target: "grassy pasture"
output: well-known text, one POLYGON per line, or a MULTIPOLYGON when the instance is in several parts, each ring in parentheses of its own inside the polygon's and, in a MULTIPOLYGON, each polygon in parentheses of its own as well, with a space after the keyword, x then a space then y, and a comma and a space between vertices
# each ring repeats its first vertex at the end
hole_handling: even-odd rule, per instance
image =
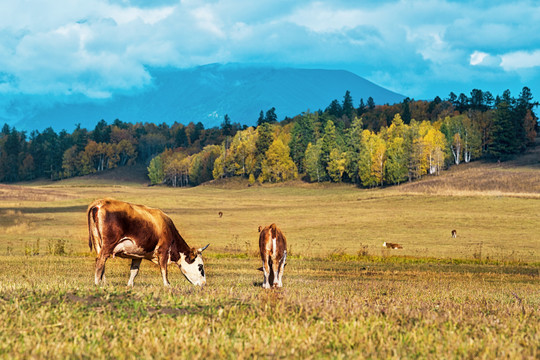
POLYGON ((540 338, 540 295, 538 291, 538 267, 522 265, 495 267, 486 265, 454 266, 432 266, 385 263, 292 259, 285 274, 283 290, 262 291, 260 274, 253 270, 260 263, 255 259, 207 257, 208 284, 203 290, 192 288, 176 270, 171 273, 172 290, 161 287, 158 270, 149 264, 143 267, 134 289, 125 288, 128 266, 127 261, 112 261, 107 265, 108 285, 98 289, 91 285, 92 258, 47 256, 41 257, 1 256, 0 261, 0 353, 1 358, 164 358, 191 356, 198 358, 457 358, 538 358, 540 338))
MULTIPOLYGON (((222 358, 540 358, 540 235, 540 192, 526 188, 483 191, 428 184, 378 190, 360 190, 352 186, 302 185, 251 187, 217 185, 185 189, 97 184, 93 181, 75 180, 68 182, 30 186, 0 186, 0 358, 167 358, 184 356, 222 358), (133 289, 126 288, 130 262, 117 258, 107 261, 107 285, 98 289, 92 285, 94 260, 87 247, 86 207, 93 199, 108 196, 164 209, 171 217, 191 246, 212 245, 204 254, 208 281, 204 289, 195 289, 184 280, 178 269, 170 267, 172 290, 163 289, 157 267, 144 262, 133 289), (258 236, 257 226, 276 222, 286 233, 292 255, 285 271, 283 290, 262 291, 259 259, 255 256, 258 236), (382 241, 402 243, 405 249, 391 252, 381 248, 382 241), (452 229, 459 231, 456 240, 449 237, 452 229)), ((537 172, 526 170, 532 174, 532 184, 537 172)))
POLYGON ((12 187, 9 196, 0 194, 0 254, 24 254, 28 248, 35 248, 39 238, 39 253, 44 253, 49 245, 60 240, 65 241, 66 252, 80 254, 88 253, 86 216, 85 212, 88 205, 94 199, 107 196, 160 208, 170 215, 188 243, 193 246, 201 246, 211 242, 212 252, 253 254, 257 251, 258 225, 267 225, 275 221, 285 232, 293 255, 310 258, 338 254, 356 255, 361 252, 379 256, 394 255, 424 257, 482 259, 534 262, 540 262, 538 226, 540 222, 540 197, 528 196, 477 195, 469 194, 464 196, 436 195, 390 189, 380 190, 360 190, 352 186, 275 186, 231 189, 207 186, 185 189, 131 186, 88 187, 78 186, 12 187), (384 241, 401 243, 405 249, 391 252, 384 251, 381 246, 384 241), (452 240, 450 233, 452 229, 457 229, 458 237, 452 240), (223 218, 218 216, 219 211, 223 212, 223 218))

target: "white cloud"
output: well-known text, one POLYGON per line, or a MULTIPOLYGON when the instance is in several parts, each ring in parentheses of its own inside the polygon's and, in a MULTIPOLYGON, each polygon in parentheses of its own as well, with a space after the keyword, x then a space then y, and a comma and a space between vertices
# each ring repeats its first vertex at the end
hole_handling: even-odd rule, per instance
POLYGON ((369 12, 362 9, 344 9, 336 8, 329 3, 315 2, 299 9, 286 17, 287 21, 307 28, 312 31, 322 33, 339 31, 348 28, 353 28, 359 25, 369 23, 369 12))
POLYGON ((165 22, 174 12, 174 7, 169 6, 155 9, 145 9, 128 6, 124 7, 99 0, 79 1, 75 0, 66 3, 33 1, 25 3, 12 1, 0 6, 0 68, 12 75, 11 80, 0 89, 4 94, 12 92, 27 94, 71 95, 80 94, 92 98, 101 98, 109 96, 114 92, 140 88, 150 83, 150 77, 145 68, 148 65, 165 65, 178 59, 173 45, 162 30, 155 38, 153 32, 159 24, 165 22))
POLYGON ((482 64, 482 62, 490 55, 486 53, 479 51, 475 51, 471 54, 470 59, 470 64, 474 66, 482 64))
POLYGON ((195 8, 192 12, 193 15, 199 28, 204 31, 207 31, 219 38, 223 38, 225 35, 223 31, 220 26, 220 20, 218 16, 214 13, 213 9, 209 6, 205 6, 203 7, 195 8))
POLYGON ((500 65, 504 70, 509 71, 539 67, 540 65, 540 50, 535 50, 531 52, 527 51, 518 51, 501 55, 502 60, 500 65))
POLYGON ((510 3, 505 2, 428 0, 353 1, 263 0, 252 2, 233 0, 205 1, 199 0, 159 1, 162 5, 135 6, 134 1, 112 0, 73 0, 61 2, 53 0, 7 0, 0 2, 0 70, 8 75, 0 84, 0 93, 57 94, 77 94, 92 97, 104 97, 115 93, 141 89, 151 83, 148 67, 189 67, 214 62, 254 62, 303 67, 344 68, 414 97, 436 94, 436 89, 444 82, 460 83, 470 87, 470 79, 496 78, 505 72, 540 66, 540 7, 528 1, 510 3))
POLYGON ((476 50, 470 54, 469 64, 474 67, 480 67, 489 68, 494 70, 496 69, 500 69, 500 67, 502 60, 500 56, 491 54, 481 51, 476 50))
POLYGON ((165 19, 171 15, 174 11, 174 7, 170 6, 165 8, 151 9, 127 8, 113 7, 108 11, 112 11, 110 15, 118 24, 126 24, 140 19, 143 23, 151 25, 155 24, 165 19))

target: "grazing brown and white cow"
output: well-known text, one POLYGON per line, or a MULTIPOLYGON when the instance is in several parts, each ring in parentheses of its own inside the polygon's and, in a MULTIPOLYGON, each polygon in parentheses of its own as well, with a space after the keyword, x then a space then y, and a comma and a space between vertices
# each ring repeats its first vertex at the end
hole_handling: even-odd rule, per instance
POLYGON ((403 246, 399 244, 395 243, 391 243, 385 242, 383 243, 383 247, 393 249, 403 249, 403 246))
POLYGON ((259 238, 259 243, 260 253, 263 265, 262 269, 264 274, 263 288, 278 287, 282 287, 282 278, 287 256, 287 245, 286 238, 276 224, 272 224, 264 228, 259 226, 260 237, 259 238))
POLYGON ((132 259, 130 275, 128 286, 133 286, 133 282, 138 273, 142 259, 150 260, 160 266, 164 286, 170 286, 167 276, 167 265, 172 262, 177 265, 188 281, 195 285, 203 286, 206 282, 202 254, 208 245, 200 249, 190 248, 177 230, 171 219, 161 210, 141 205, 133 204, 112 199, 101 199, 93 202, 89 205, 87 213, 89 233, 89 247, 95 249, 97 254, 95 269, 95 284, 97 285, 104 280, 105 263, 110 256, 132 259))
POLYGON ((451 233, 452 238, 456 238, 457 236, 457 231, 456 230, 452 230, 451 233))

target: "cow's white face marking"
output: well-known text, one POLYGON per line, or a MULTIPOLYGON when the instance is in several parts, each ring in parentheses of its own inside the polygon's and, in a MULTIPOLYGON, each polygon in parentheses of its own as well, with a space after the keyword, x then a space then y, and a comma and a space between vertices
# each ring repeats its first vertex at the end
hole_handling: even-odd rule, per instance
POLYGON ((198 255, 193 263, 188 264, 186 260, 186 256, 182 253, 180 253, 181 257, 180 262, 179 260, 178 265, 181 271, 189 282, 193 284, 198 286, 202 286, 206 284, 205 271, 201 253, 198 255))

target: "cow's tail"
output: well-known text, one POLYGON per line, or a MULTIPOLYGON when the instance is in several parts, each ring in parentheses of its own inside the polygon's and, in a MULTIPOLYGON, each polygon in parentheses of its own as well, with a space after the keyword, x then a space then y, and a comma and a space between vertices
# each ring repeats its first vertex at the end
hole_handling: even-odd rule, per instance
POLYGON ((277 237, 277 225, 274 223, 270 225, 271 235, 272 239, 276 239, 277 237))
POLYGON ((88 225, 89 237, 88 244, 91 252, 94 247, 97 253, 99 251, 96 242, 101 243, 101 235, 99 229, 97 221, 97 213, 100 207, 96 204, 92 204, 89 208, 87 214, 88 225))

